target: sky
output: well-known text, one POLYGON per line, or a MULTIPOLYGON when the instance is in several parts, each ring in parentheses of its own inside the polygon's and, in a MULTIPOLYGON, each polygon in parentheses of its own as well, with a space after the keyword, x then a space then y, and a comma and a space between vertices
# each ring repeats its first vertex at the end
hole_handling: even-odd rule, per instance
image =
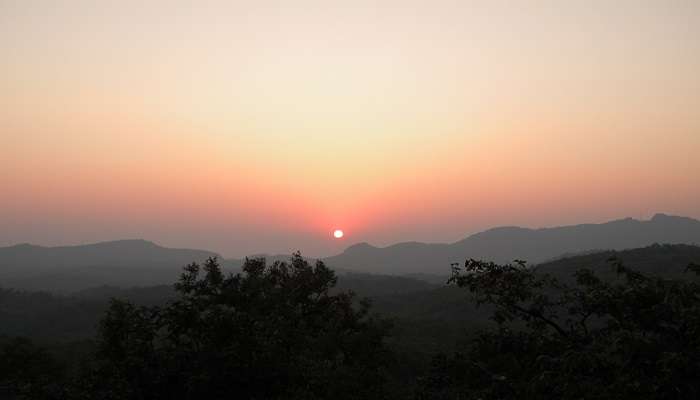
POLYGON ((310 256, 329 256, 356 242, 386 245, 403 241, 450 242, 499 224, 541 227, 632 217, 647 218, 657 212, 700 217, 700 1, 466 1, 306 1, 74 1, 0 0, 0 246, 26 242, 45 245, 63 245, 139 237, 168 246, 211 249, 227 256, 298 251, 310 256), (346 231, 341 241, 331 237, 335 228, 346 231))

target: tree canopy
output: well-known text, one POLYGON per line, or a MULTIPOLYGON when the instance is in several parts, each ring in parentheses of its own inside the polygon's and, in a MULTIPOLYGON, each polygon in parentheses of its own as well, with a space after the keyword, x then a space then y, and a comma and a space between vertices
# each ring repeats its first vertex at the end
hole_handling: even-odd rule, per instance
MULTIPOLYGON (((611 266, 621 279, 614 282, 603 281, 591 271, 584 269, 577 271, 575 285, 568 285, 521 262, 505 265, 469 260, 462 266, 456 265, 450 281, 470 292, 477 303, 494 307, 493 318, 499 327, 481 333, 459 353, 435 358, 432 373, 424 379, 418 398, 425 399, 513 399, 517 398, 590 399, 678 399, 697 398, 700 394, 700 297, 700 286, 696 280, 672 280, 647 276, 626 267, 617 260, 611 260, 611 266)), ((700 266, 690 265, 687 273, 700 274, 700 266)))
MULTIPOLYGON (((335 274, 321 262, 311 265, 296 253, 289 262, 276 262, 268 266, 263 259, 247 259, 241 274, 224 276, 215 257, 201 265, 194 263, 187 266, 176 286, 179 297, 164 307, 138 307, 126 302, 114 300, 101 323, 97 359, 103 376, 110 376, 125 398, 152 398, 213 399, 234 396, 248 399, 303 398, 369 399, 383 397, 384 368, 389 355, 383 343, 388 327, 385 322, 370 315, 368 302, 357 300, 351 292, 330 293, 336 282, 335 274)), ((97 383, 89 386, 95 389, 105 388, 97 383)))
MULTIPOLYGON (((700 393, 700 266, 691 263, 683 274, 646 275, 664 269, 659 265, 639 272, 612 258, 605 269, 576 269, 572 279, 566 271, 547 266, 531 267, 520 261, 505 265, 473 260, 454 266, 449 286, 429 293, 451 296, 426 308, 432 316, 439 305, 448 309, 439 321, 465 320, 465 329, 446 335, 442 325, 400 318, 391 330, 387 321, 371 314, 368 302, 338 288, 336 275, 321 262, 311 264, 296 253, 289 261, 269 263, 262 259, 247 259, 241 273, 224 275, 216 258, 187 265, 167 300, 142 304, 113 299, 107 308, 94 341, 58 344, 45 348, 21 338, 0 337, 0 399, 214 399, 235 397, 246 399, 539 399, 696 399, 700 393), (442 349, 427 340, 407 341, 405 329, 412 329, 435 342, 451 342, 442 349)), ((14 304, 38 299, 40 305, 51 303, 52 296, 3 291, 6 317, 13 317, 14 304)), ((409 292, 395 298, 395 307, 416 308, 430 302, 431 297, 409 292)), ((57 310, 84 310, 57 304, 57 310)))

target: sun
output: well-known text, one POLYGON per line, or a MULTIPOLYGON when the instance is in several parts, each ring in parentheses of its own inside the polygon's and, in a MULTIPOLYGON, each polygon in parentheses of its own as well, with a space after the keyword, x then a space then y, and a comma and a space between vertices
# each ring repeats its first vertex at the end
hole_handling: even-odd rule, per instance
POLYGON ((333 236, 337 239, 339 239, 343 237, 344 236, 344 232, 342 230, 338 229, 333 232, 333 236))

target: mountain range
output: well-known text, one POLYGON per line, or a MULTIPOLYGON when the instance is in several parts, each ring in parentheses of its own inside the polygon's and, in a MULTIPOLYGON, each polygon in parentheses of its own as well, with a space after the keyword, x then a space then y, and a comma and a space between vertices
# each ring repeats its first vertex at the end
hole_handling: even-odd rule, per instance
MULTIPOLYGON (((356 273, 341 273, 334 291, 354 291, 358 296, 371 298, 373 312, 393 319, 395 339, 400 343, 416 346, 427 352, 442 351, 456 342, 467 328, 483 327, 489 323, 490 308, 476 308, 466 290, 452 285, 446 285, 447 278, 433 284, 409 277, 356 273)), ((163 285, 129 288, 101 285, 67 294, 53 294, 0 288, 0 335, 22 335, 45 340, 71 340, 91 338, 111 298, 119 298, 143 306, 162 305, 175 298, 176 293, 172 285, 163 285)), ((581 268, 591 269, 604 281, 620 280, 608 259, 615 257, 627 266, 645 274, 659 276, 666 279, 699 280, 694 274, 687 272, 686 267, 691 263, 700 263, 700 247, 685 245, 653 245, 642 248, 620 251, 607 251, 567 257, 537 265, 537 271, 550 274, 564 282, 573 283, 573 273, 581 268)))
POLYGON ((517 227, 501 227, 483 231, 451 244, 431 244, 415 242, 401 243, 381 248, 364 243, 351 246, 342 253, 324 260, 328 265, 337 268, 387 274, 426 274, 449 275, 451 263, 461 263, 470 258, 505 263, 518 259, 537 264, 567 255, 574 255, 603 250, 621 250, 648 246, 655 243, 674 244, 700 244, 700 221, 691 218, 656 214, 650 220, 622 219, 599 224, 585 224, 550 228, 532 229, 517 227))
POLYGON ((202 250, 165 248, 145 240, 120 240, 116 241, 74 246, 47 247, 24 244, 0 248, 0 286, 34 290, 46 290, 62 292, 72 291, 104 284, 108 284, 121 287, 154 285, 173 282, 177 277, 182 267, 194 261, 202 261, 209 257, 219 256, 215 253, 202 250))
MULTIPOLYGON (((655 243, 674 244, 700 244, 700 221, 690 218, 657 214, 649 220, 622 219, 600 224, 588 224, 536 229, 516 227, 500 227, 477 233, 452 244, 434 244, 414 242, 401 243, 386 247, 376 247, 364 242, 351 246, 341 254, 323 259, 329 266, 340 273, 357 272, 390 275, 405 275, 428 281, 443 281, 441 277, 449 275, 451 263, 462 263, 468 258, 505 262, 521 259, 536 264, 570 255, 576 255, 605 250, 621 250, 648 246, 655 243)), ((219 254, 203 250, 166 248, 144 240, 123 240, 78 246, 46 247, 24 244, 0 248, 0 287, 67 292, 103 285, 123 287, 169 284, 176 280, 183 266, 194 261, 199 262, 219 254)), ((237 271, 244 261, 239 259, 221 260, 225 270, 237 271)), ((287 256, 267 257, 272 260, 283 259, 287 256)))

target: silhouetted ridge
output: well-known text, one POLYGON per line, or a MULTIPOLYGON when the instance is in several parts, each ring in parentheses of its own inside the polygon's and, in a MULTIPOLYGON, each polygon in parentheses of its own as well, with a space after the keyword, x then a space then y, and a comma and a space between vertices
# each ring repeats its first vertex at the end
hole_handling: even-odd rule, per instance
POLYGON ((658 213, 649 220, 638 220, 631 218, 620 219, 600 224, 586 224, 534 229, 511 226, 493 228, 473 235, 451 244, 432 244, 413 242, 399 243, 391 246, 380 248, 363 243, 351 247, 341 254, 326 259, 328 264, 338 268, 387 274, 403 274, 422 273, 445 275, 450 273, 450 264, 471 258, 506 263, 520 258, 534 264, 557 258, 564 254, 584 254, 597 249, 621 250, 648 246, 655 243, 682 244, 700 244, 700 221, 690 218, 674 216, 658 213))
POLYGON ((678 219, 682 217, 670 216, 669 215, 662 213, 656 213, 651 219, 651 221, 660 221, 667 220, 678 219))
POLYGON ((119 286, 148 285, 172 283, 174 274, 184 266, 194 261, 201 261, 218 255, 212 252, 202 250, 166 248, 149 241, 138 239, 136 240, 122 240, 73 246, 46 247, 30 245, 22 245, 0 248, 0 278, 5 286, 37 290, 68 291, 104 284, 119 286))
POLYGON ((366 242, 362 242, 350 246, 343 252, 345 253, 349 253, 360 252, 379 249, 377 247, 373 246, 366 242))
POLYGON ((515 226, 506 226, 502 227, 498 227, 489 229, 472 235, 466 238, 454 243, 456 245, 465 242, 469 240, 478 239, 486 239, 494 237, 501 237, 506 236, 515 237, 515 236, 528 234, 528 233, 533 231, 533 229, 524 228, 515 226))

